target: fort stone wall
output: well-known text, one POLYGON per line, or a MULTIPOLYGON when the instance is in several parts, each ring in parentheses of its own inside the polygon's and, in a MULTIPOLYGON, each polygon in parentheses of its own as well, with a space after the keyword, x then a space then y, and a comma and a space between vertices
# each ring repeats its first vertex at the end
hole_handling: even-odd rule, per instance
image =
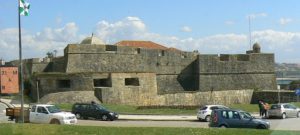
POLYGON ((202 91, 227 90, 230 89, 276 89, 276 83, 274 71, 274 54, 267 54, 251 53, 253 54, 235 55, 199 55, 199 62, 198 60, 199 68, 199 90, 202 91))
POLYGON ((197 64, 196 62, 198 53, 188 52, 178 52, 163 50, 128 47, 119 46, 103 45, 69 45, 65 50, 65 55, 67 58, 66 73, 87 72, 119 72, 128 73, 137 72, 135 73, 143 72, 156 73, 157 77, 158 87, 159 91, 163 93, 175 90, 180 90, 184 91, 189 90, 196 90, 198 87, 198 81, 193 81, 197 79, 197 64))

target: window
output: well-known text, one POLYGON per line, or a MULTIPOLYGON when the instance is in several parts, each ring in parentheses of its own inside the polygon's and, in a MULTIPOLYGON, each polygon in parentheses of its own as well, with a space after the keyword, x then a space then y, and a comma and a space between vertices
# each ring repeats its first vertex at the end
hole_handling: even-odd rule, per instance
POLYGON ((94 84, 94 87, 111 87, 112 85, 110 79, 106 78, 102 79, 95 79, 93 80, 94 84))
POLYGON ((70 88, 71 86, 70 80, 59 80, 57 81, 58 87, 59 88, 70 88))
POLYGON ((242 112, 240 113, 242 118, 245 119, 251 119, 252 117, 249 113, 245 112, 242 112))
POLYGON ((106 46, 105 50, 108 51, 117 51, 117 46, 115 45, 106 45, 106 46))
POLYGON ((44 113, 48 114, 47 110, 43 107, 38 107, 37 109, 37 113, 44 113))
POLYGON ((13 74, 18 74, 18 71, 13 71, 13 74))
POLYGON ((240 119, 240 116, 238 112, 234 111, 222 111, 222 117, 228 119, 240 119))
POLYGON ((2 86, 1 89, 4 90, 5 90, 5 86, 2 86))
POLYGON ((36 108, 35 104, 33 107, 32 105, 31 112, 35 112, 36 108))
POLYGON ((125 78, 125 85, 128 86, 139 86, 139 79, 137 78, 125 78))
POLYGON ((227 120, 227 111, 222 111, 221 113, 223 118, 226 118, 227 120))
POLYGON ((136 54, 140 54, 141 52, 141 48, 136 48, 136 54))
POLYGON ((159 52, 158 56, 165 56, 165 51, 163 50, 159 52))
POLYGON ((240 119, 239 113, 235 111, 232 111, 232 119, 240 119))
POLYGON ((2 71, 2 75, 5 75, 6 73, 6 71, 2 71))
POLYGON ((218 109, 218 107, 216 106, 214 106, 209 109, 213 110, 218 109))

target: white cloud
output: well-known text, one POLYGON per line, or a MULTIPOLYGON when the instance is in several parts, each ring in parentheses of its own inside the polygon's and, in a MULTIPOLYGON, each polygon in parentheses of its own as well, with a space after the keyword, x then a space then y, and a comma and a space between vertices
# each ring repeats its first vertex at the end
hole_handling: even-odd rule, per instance
MULTIPOLYGON (((100 38, 108 43, 112 44, 122 40, 148 40, 153 41, 168 47, 174 47, 182 50, 189 51, 197 50, 202 54, 210 53, 215 54, 236 54, 234 53, 244 54, 246 50, 249 50, 248 35, 246 34, 237 34, 233 33, 223 34, 219 34, 203 37, 196 37, 182 38, 170 35, 162 35, 157 33, 153 33, 147 30, 147 28, 143 21, 137 17, 128 17, 124 19, 116 22, 100 21, 96 24, 96 36, 100 38)), ((58 50, 58 55, 62 55, 63 49, 70 43, 80 42, 84 37, 84 35, 78 35, 78 28, 75 23, 67 23, 63 28, 46 28, 40 32, 32 34, 25 30, 23 30, 23 43, 24 55, 26 58, 35 57, 44 57, 47 51, 58 50)), ((284 32, 272 30, 252 31, 252 41, 260 44, 262 48, 262 52, 275 53, 276 62, 299 62, 300 57, 298 51, 300 48, 300 32, 284 32)), ((0 57, 10 60, 13 59, 17 59, 18 41, 18 30, 13 28, 11 29, 4 29, 0 30, 0 57)))
MULTIPOLYGON (((40 57, 44 57, 46 53, 46 52, 56 50, 58 50, 58 55, 62 55, 64 47, 69 43, 76 42, 78 42, 79 37, 77 33, 78 29, 75 23, 67 23, 64 27, 56 29, 50 28, 46 28, 41 32, 37 32, 36 34, 32 34, 28 32, 29 31, 23 29, 22 34, 22 45, 23 57, 25 58, 40 57)), ((15 53, 19 51, 18 34, 18 29, 16 28, 7 28, 9 29, 4 29, 0 30, 0 46, 1 50, 0 51, 1 57, 8 60, 17 59, 18 57, 18 53, 15 53)))
POLYGON ((259 17, 267 17, 268 16, 267 13, 253 13, 255 14, 251 14, 246 16, 248 20, 249 16, 251 19, 255 19, 259 17))
POLYGON ((133 40, 140 35, 146 33, 146 26, 142 21, 142 20, 137 17, 128 17, 124 19, 123 20, 112 23, 110 23, 106 21, 101 21, 97 23, 96 28, 96 35, 98 36, 107 43, 113 43, 119 40, 116 39, 122 39, 133 40))
MULTIPOLYGON (((109 23, 105 21, 98 23, 97 28, 98 33, 103 40, 112 39, 110 43, 115 43, 121 40, 150 40, 169 47, 173 47, 184 50, 188 51, 199 50, 200 53, 211 53, 215 54, 222 53, 227 53, 231 54, 238 53, 245 53, 245 51, 250 49, 248 35, 246 34, 236 34, 232 33, 226 34, 218 34, 210 36, 204 37, 197 37, 181 38, 174 36, 169 36, 163 35, 156 33, 152 33, 146 30, 146 26, 141 19, 137 18, 131 20, 127 18, 121 21, 109 23), (137 25, 131 21, 138 22, 138 25, 137 25), (144 27, 137 27, 140 25, 144 27)), ((253 31, 252 36, 253 37, 252 41, 260 43, 262 47, 263 52, 271 53, 275 53, 276 61, 287 61, 291 62, 300 57, 295 50, 300 50, 300 46, 296 45, 300 43, 300 33, 284 32, 277 31, 271 30, 263 30, 261 31, 253 31)), ((263 17, 268 15, 264 13, 254 14, 253 13, 252 17, 263 17)))
POLYGON ((292 22, 293 20, 289 18, 280 18, 279 22, 281 25, 285 25, 292 22))
POLYGON ((181 29, 182 32, 191 32, 193 30, 191 28, 187 26, 183 26, 181 29))

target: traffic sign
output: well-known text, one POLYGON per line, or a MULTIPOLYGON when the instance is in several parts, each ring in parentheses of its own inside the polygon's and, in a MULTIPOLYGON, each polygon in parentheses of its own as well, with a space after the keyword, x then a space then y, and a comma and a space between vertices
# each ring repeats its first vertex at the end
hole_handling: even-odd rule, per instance
POLYGON ((300 88, 298 88, 295 90, 295 93, 298 97, 300 94, 300 88))

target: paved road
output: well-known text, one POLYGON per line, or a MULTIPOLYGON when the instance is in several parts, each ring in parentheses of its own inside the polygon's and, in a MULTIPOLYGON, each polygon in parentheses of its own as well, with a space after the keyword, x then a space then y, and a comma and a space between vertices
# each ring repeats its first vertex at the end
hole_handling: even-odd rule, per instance
POLYGON ((278 130, 296 130, 300 131, 300 118, 289 118, 285 119, 270 119, 266 120, 269 121, 271 125, 271 129, 278 130))
POLYGON ((4 109, 5 110, 7 106, 4 104, 0 102, 0 123, 7 121, 8 119, 5 115, 4 109))
MULTIPOLYGON (((78 120, 78 125, 82 125, 99 126, 107 126, 126 127, 179 127, 202 128, 208 128, 208 122, 190 121, 134 121, 126 120, 108 121, 88 120, 78 120)), ((300 118, 290 118, 286 119, 267 119, 271 124, 271 129, 274 130, 296 130, 300 131, 300 118)))

